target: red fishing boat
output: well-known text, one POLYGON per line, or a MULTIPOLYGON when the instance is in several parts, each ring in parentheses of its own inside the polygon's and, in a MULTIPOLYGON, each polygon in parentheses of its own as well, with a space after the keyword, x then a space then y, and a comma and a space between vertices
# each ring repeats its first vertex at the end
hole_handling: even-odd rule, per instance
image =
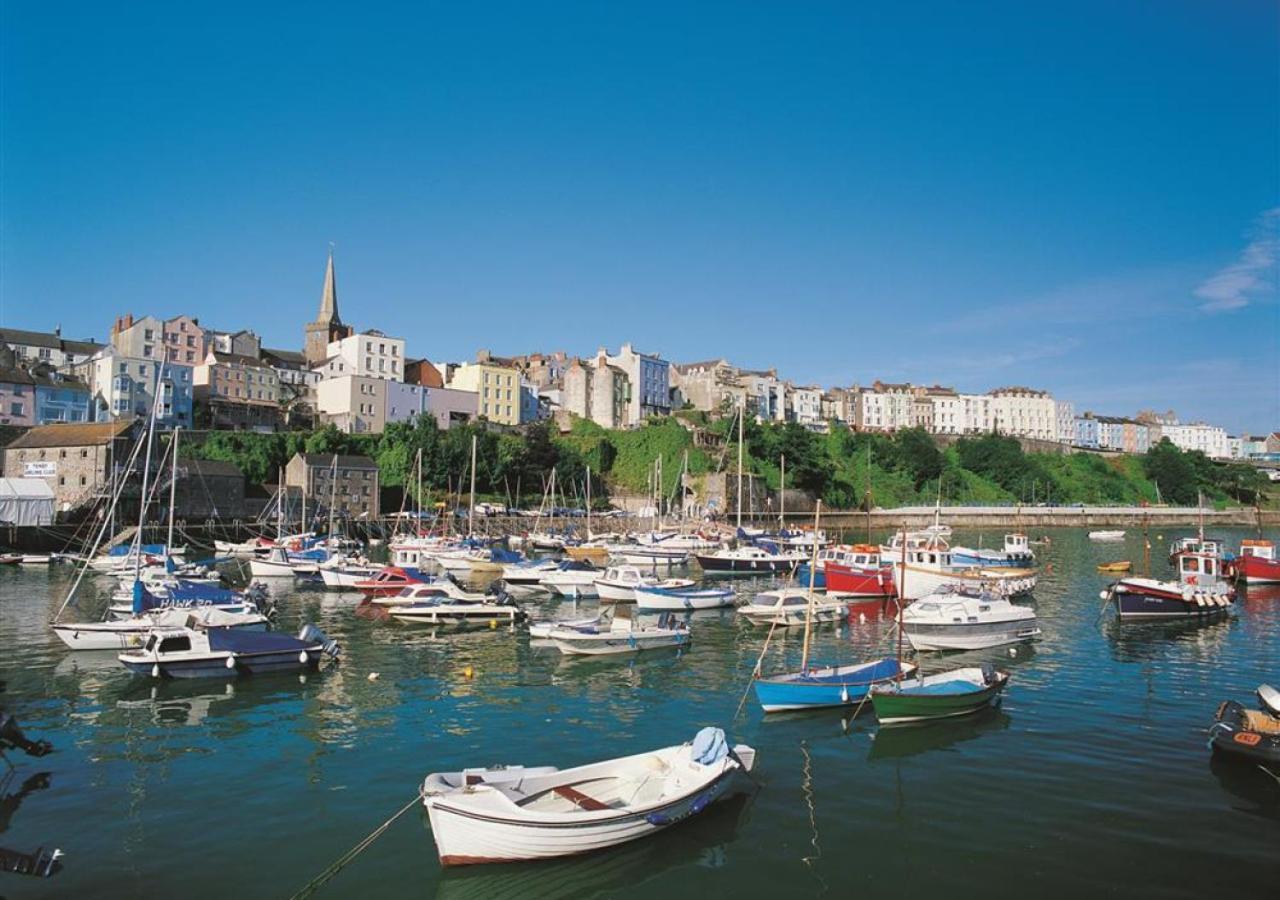
POLYGON ((356 582, 352 587, 369 599, 397 595, 402 589, 408 586, 427 583, 430 579, 426 574, 415 568, 387 566, 372 579, 356 582))
POLYGON ((1239 554, 1231 563, 1232 573, 1237 580, 1242 580, 1249 584, 1280 583, 1280 561, 1276 557, 1276 549, 1273 542, 1266 540, 1254 540, 1246 539, 1241 542, 1239 554))
POLYGON ((884 599, 896 596, 896 591, 892 567, 881 559, 880 547, 858 544, 851 548, 851 560, 847 563, 838 563, 832 560, 825 564, 825 586, 828 593, 855 599, 884 599))

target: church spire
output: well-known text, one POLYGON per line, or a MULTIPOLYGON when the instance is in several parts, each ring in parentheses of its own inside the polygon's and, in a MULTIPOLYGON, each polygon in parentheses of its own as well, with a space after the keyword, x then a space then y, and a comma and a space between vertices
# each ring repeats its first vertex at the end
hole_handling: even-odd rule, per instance
POLYGON ((321 323, 334 324, 340 324, 341 320, 338 311, 336 289, 336 281, 333 254, 333 244, 330 243, 328 259, 326 268, 320 308, 316 321, 321 323))

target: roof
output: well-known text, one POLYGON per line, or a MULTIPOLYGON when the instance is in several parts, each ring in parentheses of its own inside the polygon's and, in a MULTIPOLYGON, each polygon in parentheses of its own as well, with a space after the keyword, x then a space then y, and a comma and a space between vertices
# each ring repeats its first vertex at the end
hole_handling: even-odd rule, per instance
POLYGON ((243 477, 241 470, 232 463, 220 460, 202 459, 181 459, 179 467, 186 470, 188 477, 193 475, 203 477, 232 477, 239 478, 243 477))
POLYGON ((100 423, 61 423, 34 427, 8 445, 5 449, 21 449, 104 445, 127 433, 132 425, 131 421, 122 420, 114 422, 100 423))
POLYGON ((10 344, 18 344, 30 346, 40 346, 58 349, 68 352, 91 354, 100 349, 103 345, 90 340, 66 340, 56 333, 29 331, 20 329, 0 328, 0 340, 10 344))
POLYGON ((0 383, 13 384, 34 384, 35 380, 26 370, 16 367, 0 367, 0 383))
POLYGON ((256 357, 214 350, 210 352, 217 359, 218 363, 225 364, 237 365, 245 367, 262 368, 270 368, 270 366, 256 357))
MULTIPOLYGON (((337 454, 337 464, 339 468, 377 469, 377 464, 369 457, 362 455, 347 455, 337 454)), ((327 468, 333 465, 334 454, 328 453, 300 453, 295 456, 300 456, 308 467, 323 467, 327 468)))
POLYGON ((287 350, 263 348, 261 352, 264 358, 269 357, 281 363, 296 367, 303 368, 307 367, 307 361, 304 353, 300 351, 287 350))
POLYGON ((674 364, 674 368, 681 373, 686 373, 698 369, 712 369, 724 366, 732 368, 731 364, 723 358, 716 359, 674 364))
POLYGON ((55 496, 53 489, 44 478, 18 478, 0 478, 0 496, 19 497, 30 499, 45 499, 52 500, 55 496))

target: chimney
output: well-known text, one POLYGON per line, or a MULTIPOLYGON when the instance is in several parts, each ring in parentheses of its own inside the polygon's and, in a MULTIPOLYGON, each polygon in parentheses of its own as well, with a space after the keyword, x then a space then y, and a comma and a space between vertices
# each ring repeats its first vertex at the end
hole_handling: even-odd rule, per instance
POLYGON ((477 351, 476 359, 478 363, 487 362, 491 357, 491 352, 487 349, 481 349, 477 351))

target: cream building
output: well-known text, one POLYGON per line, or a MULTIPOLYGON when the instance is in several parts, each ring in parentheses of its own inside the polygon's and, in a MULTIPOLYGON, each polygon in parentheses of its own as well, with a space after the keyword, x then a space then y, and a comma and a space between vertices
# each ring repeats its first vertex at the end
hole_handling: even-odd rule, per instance
POLYGON ((453 370, 447 385, 451 389, 476 393, 478 403, 478 415, 495 423, 514 426, 521 424, 520 373, 514 368, 496 363, 486 357, 475 362, 461 365, 453 370))

